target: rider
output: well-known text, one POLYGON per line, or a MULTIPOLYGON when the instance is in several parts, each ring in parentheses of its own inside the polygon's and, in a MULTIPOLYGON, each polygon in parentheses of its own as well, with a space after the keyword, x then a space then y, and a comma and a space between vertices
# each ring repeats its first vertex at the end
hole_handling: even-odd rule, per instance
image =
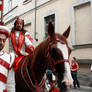
MULTIPOLYGON (((14 25, 14 26, 11 31, 10 41, 10 45, 11 47, 10 52, 14 52, 16 57, 15 61, 16 65, 18 64, 16 63, 22 58, 24 58, 22 57, 28 55, 32 53, 34 49, 33 44, 32 45, 33 40, 29 33, 24 29, 24 20, 23 20, 18 17, 15 22, 14 25)), ((17 66, 16 66, 15 70, 16 70, 18 66, 17 66)))
MULTIPOLYGON (((7 53, 3 51, 4 46, 5 48, 5 43, 7 39, 9 36, 10 30, 6 27, 2 25, 0 25, 0 92, 15 92, 15 85, 14 76, 11 75, 12 73, 13 68, 12 70, 11 67, 14 61, 14 54, 12 53, 7 53)), ((0 24, 4 24, 2 23, 0 23, 0 24)))

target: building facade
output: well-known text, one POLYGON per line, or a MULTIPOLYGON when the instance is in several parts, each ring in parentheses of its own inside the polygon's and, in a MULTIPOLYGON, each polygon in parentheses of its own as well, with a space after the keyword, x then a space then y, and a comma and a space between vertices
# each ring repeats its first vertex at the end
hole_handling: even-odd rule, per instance
MULTIPOLYGON (((68 39, 69 44, 72 49, 72 54, 71 52, 70 61, 74 55, 77 59, 79 63, 80 69, 79 73, 85 75, 90 75, 90 68, 92 61, 92 25, 92 0, 4 0, 4 19, 5 25, 6 25, 11 29, 15 20, 18 16, 25 20, 25 29, 29 31, 31 35, 34 40, 34 43, 33 43, 35 47, 42 41, 46 38, 47 34, 47 32, 46 31, 49 20, 51 20, 55 27, 55 31, 62 34, 67 28, 70 24, 71 28, 71 30, 70 35, 68 39)), ((9 46, 7 45, 5 49, 7 52, 9 47, 9 46)), ((9 44, 8 41, 7 44, 9 44)))

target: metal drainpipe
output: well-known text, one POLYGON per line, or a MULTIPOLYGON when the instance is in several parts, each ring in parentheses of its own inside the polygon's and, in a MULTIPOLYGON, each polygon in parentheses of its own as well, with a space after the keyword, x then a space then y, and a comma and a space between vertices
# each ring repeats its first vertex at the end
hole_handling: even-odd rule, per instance
MULTIPOLYGON (((1 21, 3 24, 3 8, 2 8, 1 13, 1 21)), ((5 7, 3 6, 3 4, 4 6, 3 1, 4 0, 0 0, 2 1, 2 7, 5 7)))
POLYGON ((34 38, 37 42, 38 40, 36 37, 37 32, 36 31, 36 2, 37 4, 36 0, 35 1, 35 18, 34 29, 34 38))

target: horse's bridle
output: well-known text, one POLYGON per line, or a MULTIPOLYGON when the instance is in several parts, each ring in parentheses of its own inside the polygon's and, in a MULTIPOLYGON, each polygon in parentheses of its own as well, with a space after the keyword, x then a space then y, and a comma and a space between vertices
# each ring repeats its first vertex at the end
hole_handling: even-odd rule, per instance
POLYGON ((49 39, 49 41, 46 51, 46 57, 50 59, 48 60, 50 60, 52 64, 52 68, 57 64, 64 62, 68 62, 69 64, 69 60, 67 59, 61 59, 57 61, 56 61, 51 57, 50 52, 50 43, 52 43, 54 41, 62 43, 60 44, 64 43, 62 40, 57 37, 52 38, 54 39, 49 39))

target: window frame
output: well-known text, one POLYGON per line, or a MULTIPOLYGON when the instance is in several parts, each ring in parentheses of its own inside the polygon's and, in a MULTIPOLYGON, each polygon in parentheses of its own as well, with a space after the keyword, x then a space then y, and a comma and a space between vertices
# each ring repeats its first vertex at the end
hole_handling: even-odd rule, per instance
POLYGON ((51 20, 52 24, 54 25, 54 28, 55 28, 55 14, 52 14, 45 17, 44 17, 44 40, 48 36, 48 33, 46 32, 48 27, 48 24, 50 20, 51 20), (54 21, 53 21, 53 17, 54 17, 54 21), (49 21, 45 20, 48 19, 49 21), (51 19, 50 19, 51 18, 51 19))

